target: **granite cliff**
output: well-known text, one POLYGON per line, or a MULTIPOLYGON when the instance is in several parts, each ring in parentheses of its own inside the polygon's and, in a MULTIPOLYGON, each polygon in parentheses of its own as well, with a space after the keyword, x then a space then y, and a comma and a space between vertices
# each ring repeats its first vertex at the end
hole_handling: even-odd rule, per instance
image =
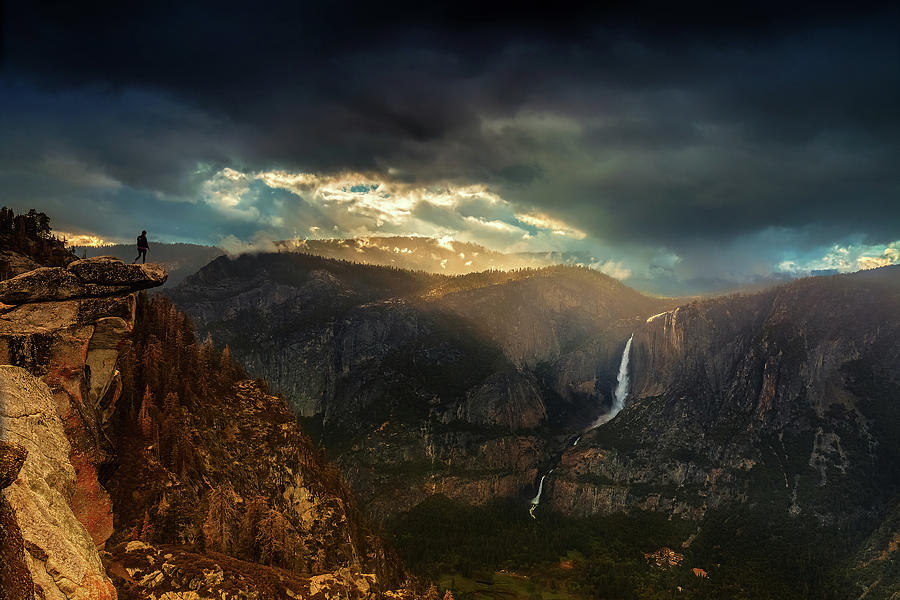
POLYGON ((900 388, 896 365, 900 363, 900 268, 892 267, 848 275, 806 279, 760 293, 694 302, 657 316, 636 328, 632 352, 632 384, 626 408, 611 422, 587 434, 578 446, 567 450, 547 487, 550 505, 569 514, 584 515, 643 507, 701 518, 707 510, 738 502, 760 503, 791 515, 812 514, 824 522, 845 521, 891 500, 900 485, 900 459, 893 441, 898 433, 897 399, 900 388))
POLYGON ((218 259, 171 293, 176 302, 197 318, 198 328, 235 351, 255 374, 265 374, 329 448, 369 512, 379 517, 403 512, 438 493, 476 506, 501 496, 520 498, 524 517, 540 476, 546 475, 536 517, 549 510, 575 518, 652 512, 687 520, 697 528, 680 543, 693 560, 723 567, 746 590, 761 572, 772 571, 784 591, 800 580, 809 598, 854 585, 871 597, 890 597, 896 562, 892 544, 900 479, 900 456, 896 451, 898 382, 896 364, 900 364, 900 269, 893 267, 840 276, 811 278, 754 293, 685 302, 647 298, 597 273, 569 268, 447 277, 344 263, 295 253, 218 259), (607 409, 625 363, 624 409, 603 425, 592 426, 607 409))
POLYGON ((4 594, 11 598, 333 598, 416 597, 412 590, 394 589, 406 575, 395 557, 366 526, 346 485, 305 435, 281 399, 268 394, 264 383, 245 380, 242 369, 224 353, 196 342, 190 322, 165 301, 137 297, 137 291, 163 284, 167 273, 156 265, 127 265, 110 256, 70 262, 66 267, 40 267, 0 282, 0 462, 3 492, 0 507, 0 536, 4 540, 2 575, 4 594))
POLYGON ((566 267, 510 272, 487 272, 452 277, 349 263, 294 253, 218 258, 168 294, 217 344, 227 344, 252 374, 265 377, 324 442, 370 513, 379 516, 412 507, 430 494, 441 493, 476 503, 530 491, 541 466, 547 463, 563 438, 607 411, 621 350, 630 332, 649 316, 671 306, 672 302, 645 297, 604 275, 587 269, 566 267))
POLYGON ((37 594, 49 598, 116 598, 116 593, 105 572, 98 552, 113 532, 113 511, 108 493, 98 481, 98 470, 109 460, 108 421, 118 400, 116 358, 133 325, 135 301, 132 292, 165 282, 165 272, 152 266, 135 266, 108 259, 71 262, 68 267, 41 267, 0 282, 0 366, 0 392, 0 439, 24 449, 28 454, 13 484, 4 491, 5 499, 15 516, 24 541, 24 556, 37 594))

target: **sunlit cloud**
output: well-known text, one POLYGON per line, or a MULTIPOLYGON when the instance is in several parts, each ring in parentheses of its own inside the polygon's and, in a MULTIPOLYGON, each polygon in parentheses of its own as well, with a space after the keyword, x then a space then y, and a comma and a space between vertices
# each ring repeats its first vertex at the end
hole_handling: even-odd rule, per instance
POLYGON ((860 256, 857 260, 857 266, 861 269, 869 269, 892 265, 900 263, 900 242, 896 242, 885 248, 880 256, 860 256))
POLYGON ((622 280, 631 277, 631 269, 624 266, 623 262, 619 261, 608 261, 594 263, 589 266, 604 273, 614 278, 622 280))
POLYGON ((510 202, 483 184, 458 185, 451 183, 420 185, 352 172, 325 175, 277 170, 246 173, 228 168, 210 174, 202 185, 203 201, 223 216, 236 221, 257 223, 261 228, 281 230, 280 237, 366 237, 378 235, 423 235, 439 239, 442 246, 447 247, 455 240, 478 243, 499 250, 547 250, 546 242, 555 236, 584 240, 584 233, 560 220, 545 214, 522 213, 510 202), (276 201, 266 190, 283 192, 276 201))
POLYGON ((586 233, 568 225, 564 222, 542 213, 536 213, 524 214, 520 213, 515 215, 518 220, 534 227, 542 229, 550 230, 556 235, 560 235, 580 240, 586 238, 586 233))
POLYGON ((115 242, 96 235, 83 233, 81 234, 62 231, 55 231, 53 234, 60 238, 65 239, 68 246, 81 246, 96 247, 109 245, 115 242))
POLYGON ((778 266, 779 271, 794 274, 809 274, 819 272, 848 272, 876 268, 900 263, 900 240, 884 245, 868 245, 856 243, 835 244, 825 249, 820 250, 817 256, 790 259, 782 261, 778 266))
MULTIPOLYGON (((846 272, 899 263, 900 244, 868 245, 855 238, 825 247, 808 247, 802 253, 784 256, 784 248, 803 248, 806 231, 775 227, 731 240, 727 246, 698 244, 686 253, 661 246, 608 244, 556 215, 524 207, 485 184, 421 183, 394 180, 387 176, 354 172, 321 174, 276 170, 252 172, 226 168, 208 173, 201 186, 203 201, 226 219, 256 227, 252 236, 227 236, 218 243, 230 253, 293 249, 305 250, 304 241, 350 239, 348 251, 363 256, 373 249, 389 264, 401 265, 416 252, 388 237, 421 237, 434 239, 433 249, 442 251, 431 257, 434 270, 456 273, 466 269, 496 268, 499 263, 486 263, 461 245, 474 244, 495 252, 518 256, 509 268, 558 262, 587 266, 648 291, 704 289, 727 290, 743 285, 824 272, 846 272)), ((565 131, 563 122, 553 126, 565 131)))

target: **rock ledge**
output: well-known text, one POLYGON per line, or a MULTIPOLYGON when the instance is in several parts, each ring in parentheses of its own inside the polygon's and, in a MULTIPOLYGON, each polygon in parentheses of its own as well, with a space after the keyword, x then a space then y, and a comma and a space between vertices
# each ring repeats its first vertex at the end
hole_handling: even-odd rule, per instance
POLYGON ((167 280, 167 272, 158 264, 127 264, 120 260, 112 257, 97 257, 73 262, 67 268, 57 267, 42 267, 0 282, 0 304, 17 305, 29 303, 64 300, 72 298, 107 296, 125 294, 161 285, 167 280))

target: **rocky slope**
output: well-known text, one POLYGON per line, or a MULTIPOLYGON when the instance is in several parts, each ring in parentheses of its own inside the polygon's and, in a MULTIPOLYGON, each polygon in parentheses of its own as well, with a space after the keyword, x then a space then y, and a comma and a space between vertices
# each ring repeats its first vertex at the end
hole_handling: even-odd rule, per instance
POLYGON ((49 598, 116 598, 115 590, 104 569, 95 543, 71 506, 76 490, 76 471, 70 459, 71 448, 56 410, 54 398, 47 385, 20 367, 0 366, 0 396, 3 408, 3 438, 26 449, 27 456, 15 482, 4 491, 5 501, 12 507, 24 542, 23 555, 37 595, 49 598))
POLYGON ((18 521, 25 543, 25 560, 37 591, 49 598, 70 597, 115 598, 115 592, 102 567, 98 553, 113 531, 112 507, 107 491, 99 484, 97 472, 109 457, 105 434, 107 421, 116 403, 116 356, 134 321, 134 291, 165 282, 165 272, 152 266, 138 267, 107 259, 73 262, 67 267, 42 267, 0 282, 0 365, 5 364, 0 379, 0 438, 25 448, 29 454, 16 481, 3 493, 18 521))
MULTIPOLYGON (((0 282, 0 366, 0 409, 0 463, 4 496, 0 506, 0 535, 4 539, 3 590, 9 597, 94 598, 132 598, 280 598, 383 597, 403 576, 402 568, 366 526, 336 469, 325 463, 281 400, 264 392, 264 384, 240 379, 240 368, 210 348, 197 348, 189 322, 171 307, 136 298, 134 291, 163 284, 167 273, 155 265, 127 265, 111 257, 74 261, 66 267, 42 267, 0 282), (203 587, 195 576, 205 568, 203 587), (279 576, 290 584, 275 585, 279 576)), ((398 590, 397 597, 415 597, 411 591, 398 590)))
POLYGON ((601 274, 586 269, 570 268, 482 273, 450 277, 334 261, 301 254, 282 253, 218 259, 168 294, 192 317, 201 332, 210 332, 217 344, 227 344, 252 374, 264 376, 319 433, 372 514, 381 515, 413 506, 428 495, 439 492, 477 503, 531 489, 539 469, 552 455, 556 435, 567 435, 607 409, 621 350, 630 332, 648 317, 673 303, 645 297, 601 274))
POLYGON ((612 421, 587 435, 578 446, 568 450, 545 487, 550 506, 567 514, 582 515, 646 508, 701 518, 708 511, 742 502, 785 517, 811 516, 822 523, 863 528, 900 489, 900 458, 895 441, 898 434, 900 380, 900 268, 891 267, 855 274, 802 280, 758 294, 715 299, 682 306, 643 323, 635 333, 632 351, 632 384, 627 407, 612 421))
POLYGON ((900 592, 900 538, 900 499, 894 501, 879 525, 860 546, 850 565, 850 572, 854 585, 853 593, 855 597, 873 600, 889 600, 897 597, 900 592))

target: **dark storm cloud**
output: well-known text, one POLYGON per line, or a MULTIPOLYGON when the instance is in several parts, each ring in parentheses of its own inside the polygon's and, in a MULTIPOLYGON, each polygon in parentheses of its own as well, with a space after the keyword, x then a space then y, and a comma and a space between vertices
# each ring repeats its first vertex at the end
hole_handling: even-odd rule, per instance
MULTIPOLYGON (((433 4, 333 3, 256 6, 249 3, 159 3, 138 7, 125 3, 102 8, 81 4, 8 3, 4 29, 0 142, 3 162, 33 173, 49 153, 77 160, 92 172, 108 175, 130 190, 189 200, 203 182, 196 168, 289 169, 327 173, 354 169, 405 181, 484 183, 524 209, 546 212, 606 241, 643 241, 683 251, 700 239, 713 243, 773 227, 814 228, 804 244, 862 232, 871 241, 892 241, 900 221, 896 156, 900 155, 900 60, 897 7, 868 4, 822 3, 811 9, 783 2, 734 4, 612 3, 579 9, 557 4, 555 14, 531 11, 518 4, 454 3, 446 8, 433 4)), ((459 222, 458 215, 429 214, 437 222, 459 222)))

